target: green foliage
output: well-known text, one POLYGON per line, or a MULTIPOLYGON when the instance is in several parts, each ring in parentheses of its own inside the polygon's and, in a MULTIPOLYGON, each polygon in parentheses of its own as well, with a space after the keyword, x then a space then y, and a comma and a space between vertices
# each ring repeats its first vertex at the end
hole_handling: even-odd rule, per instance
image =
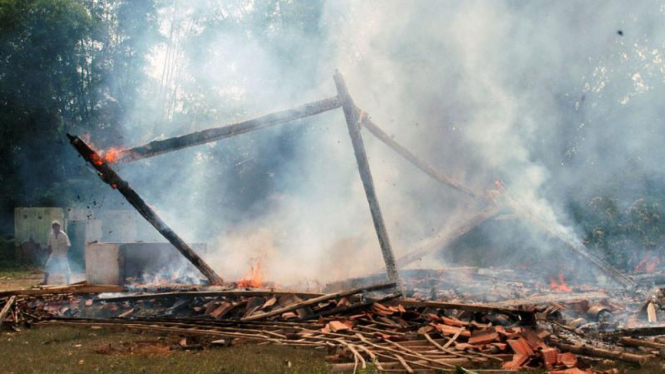
MULTIPOLYGON (((665 240, 665 220, 662 219, 665 196, 661 191, 655 190, 632 193, 623 189, 605 189, 588 199, 586 205, 574 204, 571 209, 575 219, 582 227, 584 231, 586 244, 602 254, 615 264, 627 268, 632 268, 637 265, 647 252, 662 254, 663 249, 662 244, 665 240)), ((640 180, 630 179, 622 182, 626 184, 641 184, 640 180)))
POLYGON ((71 0, 0 0, 0 117, 0 160, 0 233, 12 230, 10 217, 14 206, 47 205, 64 206, 72 204, 73 198, 90 183, 73 185, 70 180, 84 176, 89 180, 90 175, 70 165, 75 156, 66 145, 65 132, 96 134, 101 138, 116 138, 120 133, 118 125, 128 109, 133 108, 138 97, 137 93, 145 78, 144 66, 157 29, 156 12, 153 0, 129 1, 109 0, 93 1, 71 0))

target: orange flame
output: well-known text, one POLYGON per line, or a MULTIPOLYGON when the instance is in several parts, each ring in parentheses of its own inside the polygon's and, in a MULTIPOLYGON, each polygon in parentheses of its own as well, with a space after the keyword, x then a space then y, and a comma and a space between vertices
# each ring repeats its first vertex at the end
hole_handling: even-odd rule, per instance
POLYGON ((260 257, 251 261, 250 267, 245 275, 242 279, 237 282, 238 287, 260 288, 263 284, 263 280, 262 263, 260 257))
POLYGON ((123 150, 119 148, 112 147, 106 151, 102 151, 100 152, 103 156, 104 160, 108 163, 115 163, 118 159, 121 154, 122 154, 123 150))
POLYGON ((567 284, 562 273, 559 273, 558 280, 559 278, 559 282, 557 283, 556 279, 552 278, 550 278, 550 288, 557 291, 570 292, 572 292, 572 290, 567 284))
POLYGON ((96 165, 102 165, 104 162, 109 163, 113 163, 117 162, 119 158, 122 154, 125 151, 121 148, 112 147, 105 151, 97 149, 94 144, 91 140, 91 134, 87 133, 81 136, 81 137, 89 147, 95 151, 95 154, 92 155, 92 162, 96 165))
POLYGON ((102 158, 100 158, 99 154, 95 152, 91 156, 91 160, 95 165, 99 165, 98 166, 103 164, 103 162, 102 158))

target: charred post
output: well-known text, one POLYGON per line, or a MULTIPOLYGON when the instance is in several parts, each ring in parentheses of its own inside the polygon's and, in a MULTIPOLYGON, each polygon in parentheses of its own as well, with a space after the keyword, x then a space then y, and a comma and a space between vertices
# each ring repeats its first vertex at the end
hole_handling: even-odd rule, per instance
POLYGON ((77 150, 80 155, 94 167, 103 181, 119 191, 127 201, 179 251, 213 284, 221 285, 223 282, 222 278, 213 271, 205 261, 201 258, 172 230, 167 225, 156 213, 153 209, 149 207, 141 197, 112 169, 106 163, 90 146, 77 136, 67 134, 73 147, 77 150))
POLYGON ((222 139, 266 128, 272 126, 296 120, 326 112, 340 107, 340 103, 337 97, 329 98, 305 104, 292 109, 276 112, 252 119, 224 126, 212 128, 184 135, 162 140, 156 140, 144 145, 119 151, 114 163, 124 163, 151 157, 185 148, 212 142, 222 139))
POLYGON ((378 200, 363 140, 360 132, 359 119, 359 113, 348 91, 343 77, 338 70, 334 76, 338 97, 344 112, 356 159, 360 175, 369 205, 374 225, 382 252, 387 274, 390 281, 401 284, 396 262, 378 200))

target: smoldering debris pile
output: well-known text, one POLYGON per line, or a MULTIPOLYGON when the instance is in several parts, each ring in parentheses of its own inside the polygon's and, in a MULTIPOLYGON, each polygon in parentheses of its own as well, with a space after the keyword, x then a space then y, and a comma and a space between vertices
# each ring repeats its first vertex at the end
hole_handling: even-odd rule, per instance
MULTIPOLYGON (((624 299, 632 302, 633 297, 571 300, 566 302, 546 301, 506 305, 499 303, 457 303, 403 298, 394 283, 377 284, 328 294, 290 292, 271 289, 229 289, 207 286, 148 289, 138 292, 119 286, 94 286, 81 283, 65 287, 51 287, 0 293, 2 306, 0 319, 5 328, 43 327, 58 325, 87 328, 107 328, 175 335, 183 338, 194 337, 200 342, 190 349, 211 349, 220 346, 248 343, 287 345, 325 350, 334 370, 355 371, 373 364, 378 370, 414 372, 451 371, 457 366, 495 368, 506 370, 544 367, 551 373, 601 373, 592 369, 597 363, 609 360, 641 365, 665 353, 665 327, 655 323, 665 300, 657 295, 643 303, 645 307, 634 310, 621 303, 624 299), (634 327, 626 327, 626 321, 632 320, 634 327)), ((186 343, 172 349, 189 349, 186 343)))

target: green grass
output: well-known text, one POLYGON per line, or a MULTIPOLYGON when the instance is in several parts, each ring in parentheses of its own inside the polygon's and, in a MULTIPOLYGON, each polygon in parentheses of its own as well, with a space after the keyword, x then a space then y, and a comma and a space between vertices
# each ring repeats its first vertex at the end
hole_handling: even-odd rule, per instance
POLYGON ((43 277, 43 273, 41 269, 27 266, 3 266, 0 263, 0 290, 4 290, 28 288, 40 283, 43 277))
POLYGON ((0 373, 43 374, 94 374, 170 373, 177 374, 248 374, 253 373, 326 374, 330 372, 324 360, 325 352, 281 346, 260 346, 252 344, 207 349, 198 351, 173 351, 168 347, 177 345, 179 338, 96 330, 86 330, 78 328, 52 327, 22 331, 17 333, 3 332, 0 336, 0 351, 3 357, 0 361, 0 373))
POLYGON ((43 273, 42 269, 30 266, 4 266, 0 265, 0 278, 16 279, 27 278, 33 278, 37 276, 41 276, 43 273))
MULTIPOLYGON (((324 360, 326 352, 317 350, 279 346, 249 344, 189 351, 173 350, 169 347, 178 346, 180 338, 176 336, 161 336, 149 334, 136 334, 113 331, 63 327, 49 327, 40 329, 29 329, 19 332, 1 332, 0 337, 0 351, 2 355, 0 362, 0 374, 148 374, 156 373, 191 374, 331 374, 330 370, 324 360)), ((605 364, 597 369, 619 368, 621 374, 659 374, 665 372, 665 364, 660 360, 653 360, 643 368, 627 365, 605 364)), ((375 368, 369 367, 363 374, 378 374, 375 368)), ((545 374, 545 369, 527 371, 532 374, 545 374)), ((187 345, 207 342, 188 339, 187 345)))

